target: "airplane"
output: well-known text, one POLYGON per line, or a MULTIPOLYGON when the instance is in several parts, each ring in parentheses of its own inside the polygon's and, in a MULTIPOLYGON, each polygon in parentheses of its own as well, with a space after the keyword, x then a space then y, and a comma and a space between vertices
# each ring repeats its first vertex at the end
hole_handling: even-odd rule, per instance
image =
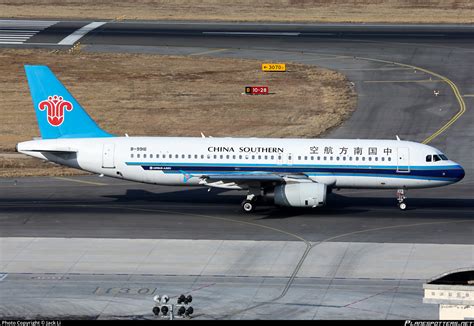
POLYGON ((350 188, 361 189, 397 189, 398 206, 402 210, 407 209, 405 189, 437 187, 455 183, 463 179, 465 172, 461 165, 448 159, 446 155, 434 147, 410 141, 395 140, 353 139, 307 139, 204 137, 134 137, 113 135, 101 129, 67 90, 47 66, 24 65, 42 139, 17 143, 18 152, 55 163, 101 175, 144 183, 162 185, 197 186, 247 191, 242 207, 244 212, 253 212, 260 201, 270 198, 276 206, 289 207, 320 207, 325 205, 327 194, 334 189, 350 188))

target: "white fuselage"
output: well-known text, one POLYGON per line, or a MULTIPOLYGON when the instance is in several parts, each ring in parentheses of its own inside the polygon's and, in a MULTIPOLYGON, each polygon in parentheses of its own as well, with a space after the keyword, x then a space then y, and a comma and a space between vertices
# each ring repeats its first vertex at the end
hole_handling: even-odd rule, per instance
POLYGON ((316 139, 226 138, 148 137, 106 137, 104 138, 70 138, 27 141, 18 144, 18 151, 33 156, 94 173, 140 182, 155 184, 191 186, 195 185, 210 186, 232 189, 244 189, 241 185, 230 183, 207 184, 202 177, 214 174, 276 173, 282 175, 306 175, 315 182, 323 183, 332 188, 420 188, 442 186, 459 181, 465 175, 461 165, 446 159, 427 162, 427 155, 443 155, 440 151, 430 146, 408 141, 386 140, 316 139))

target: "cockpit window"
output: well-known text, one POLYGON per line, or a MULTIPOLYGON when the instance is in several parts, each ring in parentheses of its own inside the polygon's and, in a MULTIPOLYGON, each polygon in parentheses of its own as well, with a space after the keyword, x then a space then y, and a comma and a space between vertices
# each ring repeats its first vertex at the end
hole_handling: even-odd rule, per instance
POLYGON ((433 160, 434 162, 439 161, 442 159, 437 155, 433 155, 433 160))
POLYGON ((448 160, 447 156, 443 154, 438 155, 440 156, 442 160, 448 160))
POLYGON ((426 162, 431 162, 432 160, 432 155, 427 155, 426 158, 426 162))

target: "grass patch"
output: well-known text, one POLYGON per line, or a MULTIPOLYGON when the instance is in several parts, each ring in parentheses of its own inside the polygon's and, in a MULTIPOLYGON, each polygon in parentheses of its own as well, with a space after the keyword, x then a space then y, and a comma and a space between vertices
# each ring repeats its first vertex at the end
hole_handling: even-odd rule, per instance
POLYGON ((160 0, 103 0, 99 1, 87 0, 3 0, 0 4, 1 17, 24 18, 40 18, 105 19, 186 20, 241 21, 317 22, 356 22, 363 23, 376 22, 399 23, 474 23, 474 2, 470 0, 262 0, 258 1, 250 0, 160 0))

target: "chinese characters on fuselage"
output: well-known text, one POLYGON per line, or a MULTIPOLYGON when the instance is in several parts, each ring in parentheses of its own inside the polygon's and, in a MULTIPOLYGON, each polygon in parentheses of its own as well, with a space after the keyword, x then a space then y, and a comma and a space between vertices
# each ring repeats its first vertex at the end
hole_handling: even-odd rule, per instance
POLYGON ((331 155, 331 154, 360 156, 365 155, 374 155, 374 156, 379 154, 379 152, 387 156, 392 154, 392 149, 388 147, 386 148, 380 149, 376 147, 366 147, 368 148, 358 147, 349 148, 347 147, 338 147, 326 146, 322 147, 318 146, 310 146, 310 154, 326 154, 331 155))

